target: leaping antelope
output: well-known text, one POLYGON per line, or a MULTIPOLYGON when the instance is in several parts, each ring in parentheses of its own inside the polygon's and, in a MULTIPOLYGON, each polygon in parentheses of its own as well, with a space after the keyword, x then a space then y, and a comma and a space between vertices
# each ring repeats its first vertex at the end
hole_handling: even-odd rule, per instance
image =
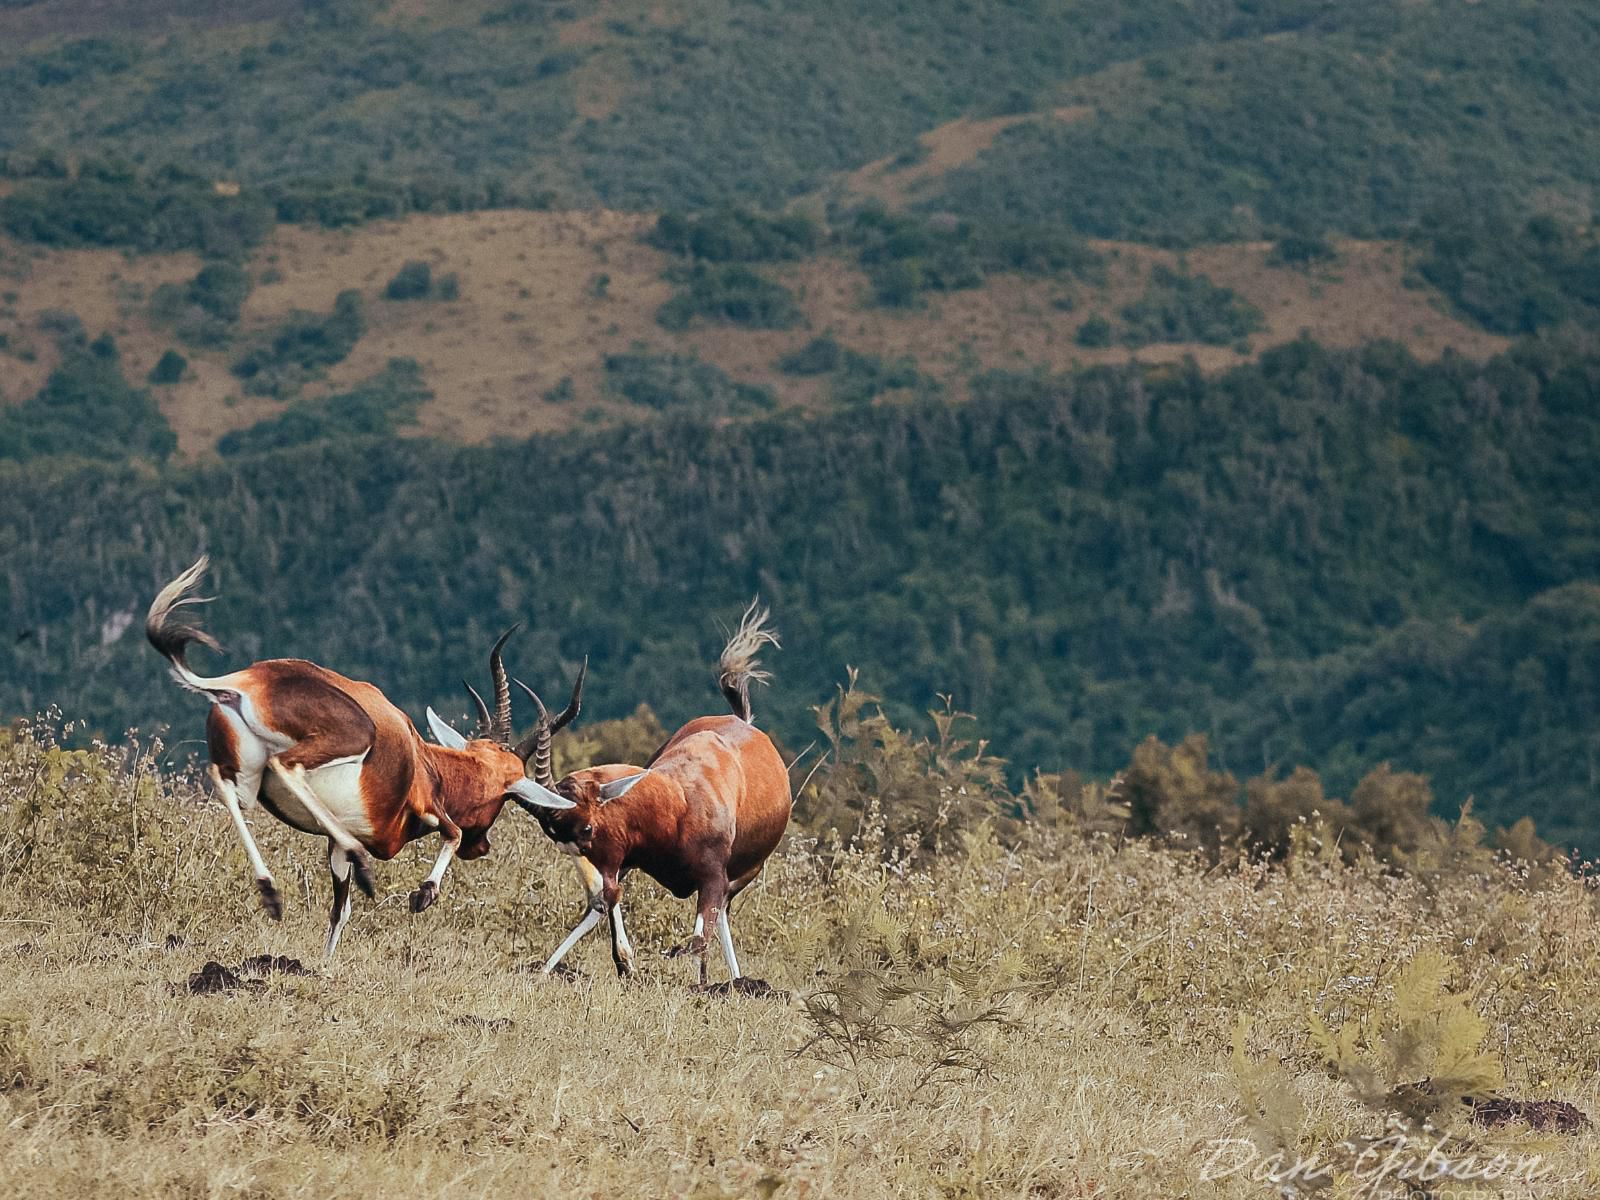
MULTIPOLYGON (((755 658, 763 645, 778 646, 777 635, 767 626, 768 612, 753 601, 720 655, 718 683, 733 715, 699 717, 680 728, 645 766, 607 765, 578 770, 556 783, 547 775, 534 777, 573 803, 569 809, 528 808, 558 847, 574 857, 589 900, 583 918, 544 965, 548 975, 577 942, 605 916, 610 916, 613 958, 619 975, 633 971, 633 951, 625 930, 620 902, 623 878, 636 867, 682 899, 698 892, 694 931, 686 950, 697 958, 700 983, 706 980, 706 933, 715 927, 732 979, 740 978, 727 907, 758 875, 786 829, 792 806, 788 772, 771 739, 754 726, 748 685, 769 679, 755 658)), ((550 722, 541 713, 533 737, 547 748, 550 722)), ((548 754, 534 755, 548 773, 548 754)))
POLYGON ((203 678, 186 665, 186 650, 193 643, 220 649, 213 637, 182 619, 179 609, 199 601, 191 594, 209 565, 204 555, 157 594, 146 619, 147 639, 168 661, 175 681, 210 701, 206 730, 211 778, 244 847, 267 913, 281 920, 282 900, 241 811, 255 799, 276 818, 301 832, 327 836, 334 897, 324 953, 333 955, 351 911, 350 878, 370 897, 374 896, 370 859, 391 860, 407 843, 437 831, 443 841, 431 872, 410 898, 412 912, 421 912, 437 901, 440 884, 452 858, 476 859, 489 852, 488 832, 508 798, 535 812, 573 808, 573 803, 526 776, 526 762, 542 744, 547 761, 550 735, 578 715, 584 672, 579 673, 568 708, 552 723, 542 709, 538 729, 520 742, 512 743, 510 693, 500 651, 515 626, 496 642, 490 657, 496 704, 494 714, 470 685, 480 725, 469 741, 428 708, 427 719, 439 746, 424 741, 409 718, 373 687, 301 659, 262 660, 229 674, 203 678))

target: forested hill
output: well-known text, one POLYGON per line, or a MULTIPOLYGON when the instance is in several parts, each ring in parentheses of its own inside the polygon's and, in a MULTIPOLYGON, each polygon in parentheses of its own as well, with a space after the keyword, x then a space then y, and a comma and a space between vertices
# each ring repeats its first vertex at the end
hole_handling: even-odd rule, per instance
POLYGON ((1192 240, 1280 229, 1397 230, 1464 194, 1521 208, 1536 190, 1557 201, 1595 184, 1600 20, 1587 0, 1519 4, 1445 0, 1118 0, 1114 3, 815 0, 805 3, 651 0, 258 0, 220 7, 183 0, 7 0, 0 9, 0 153, 177 164, 248 184, 344 189, 334 204, 351 220, 372 184, 412 184, 438 202, 452 194, 645 209, 781 202, 873 159, 915 150, 915 136, 944 121, 1089 105, 1094 117, 1065 130, 1018 125, 950 189, 959 208, 998 203, 1094 232, 1192 240))
POLYGON ((165 470, 47 460, 0 467, 10 518, 0 529, 0 606, 16 628, 0 645, 0 710, 24 713, 62 699, 104 733, 173 722, 178 738, 198 732, 196 702, 170 685, 138 630, 152 591, 203 548, 213 554, 218 602, 205 613, 236 664, 257 656, 305 655, 380 681, 410 711, 464 707, 444 681, 479 672, 491 636, 515 620, 526 623, 510 657, 516 673, 551 693, 590 655, 589 714, 619 715, 646 701, 671 721, 718 704, 708 670, 718 630, 756 590, 773 606, 785 643, 757 706, 797 748, 811 738, 809 713, 853 663, 900 717, 950 691, 1016 765, 1114 770, 1146 734, 1209 733, 1222 764, 1243 773, 1304 762, 1320 770, 1334 795, 1380 760, 1431 774, 1443 807, 1475 794, 1482 814, 1505 820, 1530 812, 1547 836, 1600 844, 1595 794, 1600 738, 1600 345, 1571 338, 1530 343, 1482 367, 1456 358, 1421 365, 1393 344, 1334 354, 1302 341, 1217 378, 1186 368, 984 376, 969 406, 929 403, 723 425, 667 421, 623 432, 463 449, 425 441, 353 441, 165 470))

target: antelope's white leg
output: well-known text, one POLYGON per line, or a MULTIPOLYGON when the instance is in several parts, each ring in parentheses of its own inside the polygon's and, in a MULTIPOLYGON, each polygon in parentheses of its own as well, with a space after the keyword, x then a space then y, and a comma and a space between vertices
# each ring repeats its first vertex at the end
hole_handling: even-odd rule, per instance
POLYGON ((544 965, 541 974, 548 975, 577 942, 598 922, 604 910, 604 880, 600 872, 585 858, 580 855, 573 860, 586 894, 588 909, 579 923, 544 965))
POLYGON ((732 979, 737 980, 741 976, 732 941, 727 906, 720 911, 717 921, 717 928, 723 953, 732 979))
POLYGON ((350 884, 352 869, 351 861, 343 850, 330 843, 329 858, 330 871, 333 878, 333 907, 330 917, 330 925, 325 945, 325 957, 331 958, 335 952, 345 926, 351 914, 352 899, 350 884))
POLYGON ((210 772, 214 787, 229 813, 246 853, 266 911, 275 920, 280 920, 282 915, 282 902, 272 876, 261 855, 242 812, 235 782, 225 779, 214 764, 210 772))
POLYGON ((560 961, 582 937, 598 923, 603 915, 603 908, 592 904, 583 918, 544 965, 541 975, 549 975, 560 961))
POLYGON ((330 839, 349 855, 353 866, 356 884, 371 898, 375 895, 367 852, 360 842, 338 822, 307 782, 305 768, 299 764, 287 768, 276 754, 267 760, 267 767, 289 788, 311 816, 319 823, 330 839))
POLYGON ((445 840, 442 844, 434 866, 425 882, 438 886, 442 879, 460 844, 460 836, 452 840, 445 840))
POLYGON ((611 905, 610 913, 613 939, 613 952, 620 974, 632 974, 634 967, 634 952, 625 930, 620 902, 611 905))
POLYGON ((462 831, 452 822, 440 828, 442 843, 431 872, 412 896, 410 904, 412 912, 422 912, 437 900, 442 880, 462 841, 462 831))

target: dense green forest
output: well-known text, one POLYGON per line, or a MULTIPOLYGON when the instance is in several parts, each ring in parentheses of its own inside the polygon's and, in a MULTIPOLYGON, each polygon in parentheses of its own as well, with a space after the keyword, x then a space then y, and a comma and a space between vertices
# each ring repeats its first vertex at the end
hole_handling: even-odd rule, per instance
POLYGON ((1548 837, 1600 842, 1595 802, 1600 726, 1600 346, 1576 335, 1530 342, 1482 367, 1454 357, 1423 365, 1391 343, 1337 354, 1300 341, 1217 378, 1184 367, 984 376, 970 405, 929 402, 714 426, 667 418, 635 429, 476 448, 354 438, 164 470, 48 459, 0 467, 8 520, 0 528, 0 606, 16 629, 0 650, 0 709, 19 713, 59 702, 103 733, 173 722, 177 738, 199 732, 195 702, 168 684, 136 621, 155 588, 203 548, 213 554, 218 602, 206 614, 236 664, 257 656, 303 654, 380 682, 409 710, 463 707, 451 681, 475 671, 500 628, 524 621, 511 661, 529 682, 555 693, 590 655, 589 714, 620 715, 647 701, 670 722, 717 705, 708 667, 723 623, 756 590, 773 606, 786 643, 757 707, 796 750, 812 737, 810 713, 853 664, 901 720, 950 692, 1017 768, 1116 770, 1146 735, 1208 734, 1218 765, 1244 775, 1307 763, 1341 796, 1380 759, 1429 774, 1445 809, 1474 794, 1481 815, 1507 822, 1529 812, 1548 837))
MULTIPOLYGON (((1182 242, 1323 229, 1362 234, 1406 232, 1466 195, 1477 209, 1584 203, 1600 162, 1600 15, 1579 0, 1530 5, 1301 0, 1125 0, 1115 5, 937 2, 715 3, 668 9, 594 2, 461 4, 412 22, 358 0, 244 7, 235 28, 193 28, 153 41, 102 17, 55 23, 63 38, 0 50, 0 157, 29 185, 9 202, 6 227, 59 238, 73 235, 52 201, 70 161, 87 157, 117 169, 170 167, 254 185, 281 219, 339 223, 416 208, 540 204, 699 208, 734 202, 774 205, 823 184, 830 174, 912 147, 915 134, 951 118, 1089 105, 1086 120, 1017 125, 972 166, 951 176, 930 203, 970 215, 1060 222, 1087 234, 1182 242), (610 98, 586 108, 593 87, 610 98)), ((177 191, 168 210, 206 214, 202 198, 177 191)))

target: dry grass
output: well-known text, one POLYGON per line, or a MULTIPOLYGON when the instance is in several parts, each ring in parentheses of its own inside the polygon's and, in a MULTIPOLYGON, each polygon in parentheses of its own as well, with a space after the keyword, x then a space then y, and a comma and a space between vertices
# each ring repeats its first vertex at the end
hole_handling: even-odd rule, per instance
MULTIPOLYGON (((669 1195, 678 1196, 1265 1196, 1271 1189, 1244 1179, 1200 1180, 1211 1139, 1239 1135, 1239 1070, 1229 1046, 1244 1016, 1246 1055, 1306 1107, 1292 1134, 1302 1152, 1383 1127, 1321 1069, 1306 1032, 1312 1012, 1336 1025, 1382 1016, 1404 965, 1429 948, 1449 959, 1449 983, 1483 1018, 1512 1096, 1553 1096, 1600 1110, 1600 1004, 1592 985, 1600 958, 1596 897, 1573 879, 1529 881, 1510 871, 1429 882, 1335 864, 1310 849, 1290 867, 1211 867, 1183 853, 1035 829, 1009 850, 978 825, 953 848, 886 868, 870 843, 826 850, 796 835, 735 914, 744 965, 795 998, 715 1000, 690 994, 682 965, 653 955, 683 935, 687 910, 635 879, 627 908, 643 976, 619 983, 601 939, 579 948, 577 979, 547 982, 527 970, 579 914, 576 880, 529 824, 508 813, 490 859, 453 869, 440 905, 414 918, 404 896, 426 869, 420 853, 380 868, 381 901, 359 905, 337 961, 316 961, 327 891, 318 843, 257 816, 264 848, 292 902, 281 927, 262 917, 225 818, 183 778, 170 783, 108 754, 67 754, 25 737, 0 743, 0 1146, 11 1196, 669 1195), (304 957, 314 974, 270 976, 261 990, 192 997, 182 984, 208 958, 233 964, 260 952, 304 957), (833 1042, 813 1043, 831 1003, 843 1014, 833 1042)), ((1475 1149, 1544 1154, 1566 1183, 1541 1185, 1538 1196, 1591 1196, 1600 1182, 1600 1138, 1463 1130, 1475 1149)))

